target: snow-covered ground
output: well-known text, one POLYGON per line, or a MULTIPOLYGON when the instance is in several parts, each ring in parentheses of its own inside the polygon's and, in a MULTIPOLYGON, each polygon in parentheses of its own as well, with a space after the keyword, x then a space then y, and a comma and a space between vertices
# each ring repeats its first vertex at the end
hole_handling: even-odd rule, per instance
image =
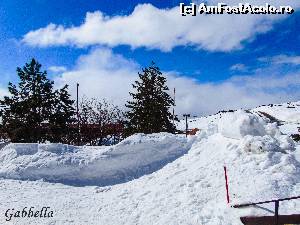
MULTIPOLYGON (((79 148, 63 145, 38 145, 12 144, 5 147, 0 151, 0 190, 0 224, 5 224, 5 211, 10 208, 17 210, 32 206, 38 209, 48 205, 54 212, 54 218, 13 218, 8 224, 105 224, 109 225, 128 224, 166 224, 235 225, 242 225, 238 217, 248 215, 273 215, 274 204, 261 205, 263 208, 253 207, 234 209, 229 206, 235 203, 251 202, 300 195, 300 147, 283 133, 292 133, 287 125, 285 129, 289 132, 284 132, 267 118, 259 115, 258 111, 263 111, 282 121, 286 124, 297 124, 300 117, 285 112, 296 108, 286 108, 274 112, 267 107, 252 110, 252 113, 241 111, 222 113, 212 116, 194 119, 191 125, 201 129, 196 136, 187 138, 163 133, 150 135, 135 134, 114 147, 93 148, 89 147, 79 148), (227 167, 228 173, 231 204, 226 204, 226 198, 223 166, 227 167)), ((280 214, 300 213, 300 200, 280 203, 280 214)))
POLYGON ((265 106, 261 106, 254 109, 253 111, 260 111, 265 112, 278 119, 287 122, 292 122, 300 124, 300 101, 298 102, 292 102, 280 104, 272 104, 265 106))

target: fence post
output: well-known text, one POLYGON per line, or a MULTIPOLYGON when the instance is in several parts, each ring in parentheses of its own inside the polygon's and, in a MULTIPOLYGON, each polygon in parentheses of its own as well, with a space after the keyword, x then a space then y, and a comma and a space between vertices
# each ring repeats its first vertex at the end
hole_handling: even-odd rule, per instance
POLYGON ((76 88, 76 109, 77 113, 76 111, 77 115, 77 144, 79 147, 80 143, 80 138, 81 140, 80 133, 80 127, 79 112, 79 83, 77 83, 76 88))
POLYGON ((224 167, 225 181, 226 189, 227 203, 228 205, 230 201, 229 196, 228 183, 227 170, 225 165, 224 167))
POLYGON ((279 218, 279 211, 278 213, 279 209, 279 201, 275 201, 275 225, 278 225, 279 220, 278 222, 279 218))

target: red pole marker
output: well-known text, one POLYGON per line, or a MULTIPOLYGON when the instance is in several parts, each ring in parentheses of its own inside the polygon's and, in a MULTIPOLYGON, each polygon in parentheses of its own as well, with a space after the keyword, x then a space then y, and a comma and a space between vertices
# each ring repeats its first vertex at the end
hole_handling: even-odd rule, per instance
POLYGON ((228 205, 230 201, 229 198, 228 184, 227 171, 226 166, 224 166, 224 172, 225 176, 226 188, 227 199, 227 203, 228 205))

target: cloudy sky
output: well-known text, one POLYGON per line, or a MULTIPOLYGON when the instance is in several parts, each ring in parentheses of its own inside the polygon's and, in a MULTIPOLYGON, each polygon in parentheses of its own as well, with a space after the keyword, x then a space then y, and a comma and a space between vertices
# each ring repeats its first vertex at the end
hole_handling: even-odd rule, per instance
MULTIPOLYGON (((300 12, 300 0, 269 0, 268 3, 276 5, 289 5, 295 8, 295 13, 291 15, 202 15, 181 17, 178 3, 187 1, 167 0, 163 1, 79 0, 50 1, 42 0, 0 0, 0 96, 5 95, 8 81, 17 82, 16 67, 22 66, 33 57, 40 62, 58 87, 66 83, 70 85, 70 90, 74 95, 76 83, 80 82, 80 94, 92 97, 105 98, 122 107, 129 97, 128 93, 131 89, 131 84, 137 77, 137 73, 153 61, 159 66, 168 80, 169 89, 176 88, 177 114, 190 113, 194 115, 211 114, 223 109, 248 108, 263 104, 300 100, 300 12)), ((239 2, 235 0, 221 1, 231 6, 239 2)), ((206 0, 207 4, 217 4, 217 0, 206 0)), ((266 1, 253 0, 252 3, 261 4, 266 1)))

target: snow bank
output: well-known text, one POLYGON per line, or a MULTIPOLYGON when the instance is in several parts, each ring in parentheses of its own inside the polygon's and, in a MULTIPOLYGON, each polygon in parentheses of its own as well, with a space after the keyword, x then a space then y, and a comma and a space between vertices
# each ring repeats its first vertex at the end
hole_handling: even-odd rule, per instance
MULTIPOLYGON (((266 123, 267 119, 265 120, 257 115, 246 111, 239 110, 235 112, 227 113, 220 118, 218 122, 218 127, 214 133, 218 132, 225 137, 240 140, 240 147, 245 150, 243 151, 257 153, 273 151, 282 151, 282 152, 295 150, 295 145, 293 141, 290 137, 286 135, 282 135, 279 129, 275 123, 266 123)), ((212 123, 207 127, 211 134, 212 123)))
POLYGON ((247 135, 256 136, 262 136, 266 134, 265 125, 265 123, 261 118, 249 113, 245 113, 247 112, 241 110, 234 112, 225 114, 219 121, 218 125, 219 131, 224 137, 239 139, 243 138, 247 135))
POLYGON ((132 136, 113 147, 102 147, 98 148, 92 147, 77 147, 59 144, 11 144, 3 148, 0 152, 0 177, 18 179, 23 179, 35 180, 42 179, 47 181, 58 182, 77 185, 99 185, 104 186, 127 181, 155 171, 176 158, 187 152, 189 144, 185 138, 165 133, 149 135, 139 134, 132 136))
POLYGON ((239 148, 246 152, 256 153, 271 152, 285 152, 295 150, 294 142, 287 136, 281 134, 276 125, 268 123, 258 116, 254 114, 240 110, 232 113, 226 113, 213 123, 207 123, 207 129, 198 133, 196 137, 187 139, 183 136, 174 135, 165 133, 147 135, 141 134, 137 134, 130 137, 115 146, 109 147, 77 147, 60 144, 11 144, 3 148, 0 152, 0 177, 27 180, 37 180, 41 179, 52 182, 60 182, 65 184, 80 185, 96 185, 105 186, 125 182, 156 171, 172 161, 186 153, 189 149, 192 143, 201 142, 202 139, 217 134, 222 135, 223 137, 239 141, 239 148))

